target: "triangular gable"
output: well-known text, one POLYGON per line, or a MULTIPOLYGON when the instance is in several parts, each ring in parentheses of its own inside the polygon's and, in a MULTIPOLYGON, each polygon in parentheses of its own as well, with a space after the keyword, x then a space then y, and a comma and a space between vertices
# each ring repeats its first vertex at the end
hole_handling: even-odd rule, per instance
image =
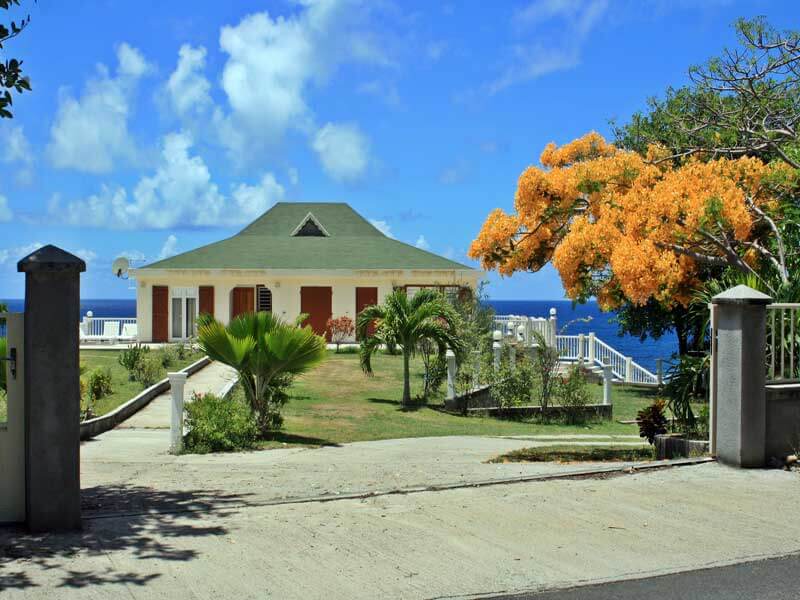
POLYGON ((329 233, 327 231, 310 211, 290 235, 294 237, 329 237, 329 233))

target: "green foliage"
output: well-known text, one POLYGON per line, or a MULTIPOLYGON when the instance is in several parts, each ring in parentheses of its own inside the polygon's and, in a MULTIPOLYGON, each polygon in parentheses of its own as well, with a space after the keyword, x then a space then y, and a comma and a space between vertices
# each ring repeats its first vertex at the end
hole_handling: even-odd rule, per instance
MULTIPOLYGON (((10 108, 13 103, 12 90, 18 94, 31 90, 30 82, 22 73, 22 61, 16 58, 11 58, 0 63, 0 118, 13 118, 10 108)), ((0 22, 0 50, 4 49, 4 44, 9 40, 21 34, 30 22, 30 14, 17 21, 12 20, 8 25, 0 22)), ((0 0, 0 9, 7 10, 19 5, 19 0, 0 0)))
MULTIPOLYGON (((463 290, 453 305, 458 317, 456 330, 460 338, 464 349, 475 350, 482 352, 491 352, 494 311, 488 303, 488 297, 485 290, 487 282, 482 281, 476 290, 463 290)), ((459 353, 456 360, 460 365, 463 360, 472 360, 464 353, 459 353)))
POLYGON ((503 357, 498 371, 491 370, 490 383, 492 396, 498 403, 501 409, 517 406, 529 406, 535 387, 535 378, 533 366, 528 358, 524 355, 518 355, 513 367, 507 357, 503 357))
POLYGON ((184 438, 184 451, 188 453, 202 453, 244 450, 253 448, 258 438, 258 429, 249 407, 240 397, 222 398, 212 394, 199 395, 194 393, 191 401, 185 407, 185 422, 188 432, 184 438))
POLYGON ((424 369, 423 379, 424 383, 423 392, 423 399, 426 400, 433 394, 438 393, 447 377, 447 361, 446 356, 439 354, 435 343, 428 339, 424 339, 420 341, 418 351, 423 363, 424 369))
POLYGON ((157 357, 164 369, 168 369, 174 365, 177 362, 178 358, 176 350, 172 345, 164 345, 154 353, 157 357))
POLYGON ((119 364, 128 371, 130 380, 136 380, 136 375, 140 368, 143 361, 150 351, 150 348, 137 343, 129 346, 126 350, 122 351, 118 357, 119 364))
POLYGON ((691 405, 693 401, 706 399, 708 395, 708 383, 710 363, 710 354, 696 356, 689 355, 681 357, 671 365, 667 373, 667 383, 664 390, 668 397, 668 407, 677 421, 678 428, 687 431, 693 431, 695 427, 695 417, 691 405))
POLYGON ((664 412, 665 405, 664 401, 659 399, 649 406, 640 410, 637 415, 640 437, 647 439, 652 446, 656 435, 665 434, 667 431, 667 421, 664 412))
POLYGON ((213 360, 219 361, 236 369, 246 398, 252 412, 256 417, 259 430, 264 433, 274 428, 280 421, 280 408, 286 400, 285 390, 287 378, 306 372, 326 357, 326 343, 324 338, 316 335, 310 327, 301 328, 293 324, 289 324, 271 313, 260 312, 241 315, 234 319, 226 326, 215 320, 208 320, 199 328, 198 339, 201 349, 213 360))
POLYGON ((548 345, 545 337, 539 332, 535 331, 533 334, 536 347, 533 356, 532 363, 534 372, 539 384, 538 389, 538 399, 544 414, 549 406, 558 382, 559 358, 558 350, 548 345))
POLYGON ((154 352, 144 357, 137 366, 134 375, 135 380, 142 384, 144 388, 150 387, 165 377, 165 373, 162 358, 154 352))
POLYGON ((587 386, 586 378, 582 369, 578 366, 572 366, 569 370, 566 377, 560 378, 556 391, 559 402, 559 404, 565 408, 565 417, 568 424, 575 424, 582 421, 585 415, 583 408, 588 405, 590 396, 587 386))
POLYGON ((89 375, 87 384, 88 390, 88 395, 91 401, 96 401, 104 397, 113 393, 113 383, 112 374, 110 368, 98 368, 92 371, 89 375))
POLYGON ((421 340, 428 340, 435 345, 439 355, 444 356, 448 347, 458 354, 463 350, 463 343, 457 331, 458 317, 453 307, 443 295, 430 289, 422 289, 409 300, 404 289, 398 289, 386 297, 383 305, 373 305, 362 310, 357 320, 357 332, 361 343, 360 356, 362 369, 368 375, 372 374, 372 357, 382 347, 390 348, 397 347, 402 349, 404 364, 404 384, 402 402, 405 406, 411 404, 409 363, 419 350, 421 340), (374 333, 369 333, 369 327, 374 325, 374 333))

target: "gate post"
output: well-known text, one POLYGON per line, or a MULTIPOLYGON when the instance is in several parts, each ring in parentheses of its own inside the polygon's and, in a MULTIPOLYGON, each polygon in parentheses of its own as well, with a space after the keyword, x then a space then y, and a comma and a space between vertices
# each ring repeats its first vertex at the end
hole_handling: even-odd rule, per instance
POLYGON ((183 431, 184 409, 184 390, 187 379, 187 373, 183 372, 167 373, 171 391, 171 407, 170 446, 170 453, 175 454, 180 454, 183 449, 183 431))
POLYGON ((84 260, 48 244, 19 261, 17 269, 26 275, 25 292, 24 349, 26 492, 26 522, 29 529, 36 532, 73 530, 81 527, 79 462, 80 412, 79 361, 79 319, 80 273, 86 270, 84 260))
POLYGON ((764 358, 766 343, 766 307, 772 300, 769 296, 743 285, 739 285, 712 298, 716 320, 715 341, 716 356, 712 357, 711 365, 716 371, 713 378, 716 394, 715 418, 710 414, 711 421, 715 423, 716 455, 721 462, 742 467, 762 467, 765 461, 766 412, 766 376, 764 358))

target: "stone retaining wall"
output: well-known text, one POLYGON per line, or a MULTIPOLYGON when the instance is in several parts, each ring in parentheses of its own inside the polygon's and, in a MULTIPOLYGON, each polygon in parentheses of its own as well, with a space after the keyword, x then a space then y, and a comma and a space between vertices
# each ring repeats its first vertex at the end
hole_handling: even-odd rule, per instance
POLYGON ((766 386, 766 421, 765 454, 767 459, 774 457, 780 459, 800 451, 800 384, 772 384, 766 386))

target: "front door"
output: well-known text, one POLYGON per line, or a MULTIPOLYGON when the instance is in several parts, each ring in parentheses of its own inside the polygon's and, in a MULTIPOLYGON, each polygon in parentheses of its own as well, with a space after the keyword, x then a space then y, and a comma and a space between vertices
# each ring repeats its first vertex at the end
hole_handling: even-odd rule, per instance
POLYGON ((311 326, 317 335, 325 336, 328 341, 330 341, 330 334, 327 330, 327 322, 332 316, 332 287, 309 286, 301 288, 301 312, 309 314, 309 317, 305 324, 311 326))
MULTIPOLYGON (((378 287, 357 287, 356 290, 356 319, 365 307, 378 304, 378 287)), ((374 324, 371 323, 368 329, 368 333, 371 335, 374 331, 374 324)))

